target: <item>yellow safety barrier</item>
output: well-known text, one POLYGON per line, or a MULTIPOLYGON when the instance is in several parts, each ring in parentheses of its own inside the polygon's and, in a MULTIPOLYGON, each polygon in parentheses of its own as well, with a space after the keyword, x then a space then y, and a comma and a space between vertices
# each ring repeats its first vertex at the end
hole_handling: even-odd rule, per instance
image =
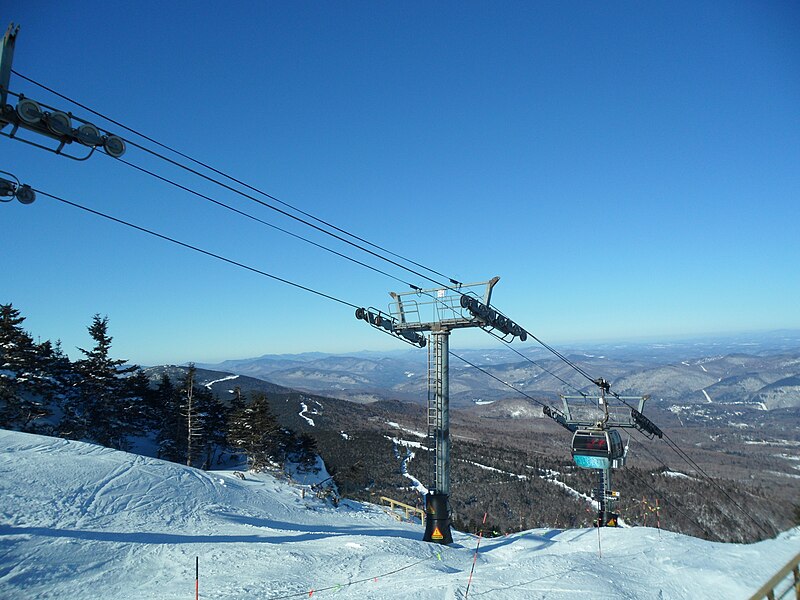
POLYGON ((752 596, 749 600, 762 600, 765 598, 769 600, 780 600, 791 596, 786 595, 794 589, 794 596, 795 600, 800 600, 800 553, 791 560, 752 596), (784 584, 789 584, 786 588, 780 589, 778 588, 784 584))
POLYGON ((399 518, 401 518, 393 512, 397 506, 404 510, 405 518, 409 519, 411 514, 418 516, 424 526, 425 521, 425 511, 421 509, 409 505, 381 495, 380 499, 383 504, 388 504, 393 514, 399 518))

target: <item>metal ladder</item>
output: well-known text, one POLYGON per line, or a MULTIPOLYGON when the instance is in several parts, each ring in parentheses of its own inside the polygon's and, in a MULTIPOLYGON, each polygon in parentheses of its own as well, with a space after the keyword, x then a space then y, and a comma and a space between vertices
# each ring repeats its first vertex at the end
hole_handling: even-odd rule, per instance
POLYGON ((435 482, 436 450, 437 442, 435 432, 440 424, 439 422, 439 413, 436 408, 435 402, 436 394, 436 366, 433 361, 432 348, 430 341, 430 336, 428 335, 427 352, 427 444, 430 449, 429 460, 429 482, 435 482))

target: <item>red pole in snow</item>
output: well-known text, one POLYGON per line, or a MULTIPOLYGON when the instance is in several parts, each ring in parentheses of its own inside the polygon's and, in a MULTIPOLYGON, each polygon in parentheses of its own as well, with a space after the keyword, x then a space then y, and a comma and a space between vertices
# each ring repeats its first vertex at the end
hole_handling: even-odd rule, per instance
POLYGON ((485 512, 483 519, 483 526, 479 532, 479 536, 473 560, 473 562, 468 581, 468 584, 465 593, 465 600, 467 599, 470 586, 477 558, 479 546, 482 538, 483 528, 485 524, 488 513, 485 512))
POLYGON ((196 559, 196 582, 195 580, 196 586, 196 600, 199 600, 199 556, 197 556, 196 559))

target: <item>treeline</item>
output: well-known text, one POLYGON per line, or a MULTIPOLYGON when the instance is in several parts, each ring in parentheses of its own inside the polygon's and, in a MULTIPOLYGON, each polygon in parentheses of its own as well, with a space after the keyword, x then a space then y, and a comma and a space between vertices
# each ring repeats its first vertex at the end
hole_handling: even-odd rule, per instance
POLYGON ((174 381, 165 373, 154 386, 141 368, 111 356, 112 339, 108 330, 108 318, 95 315, 87 329, 93 344, 89 349, 77 348, 83 357, 72 362, 63 351, 59 342, 37 342, 23 329, 24 318, 12 304, 0 305, 0 427, 91 442, 122 450, 131 450, 134 443, 148 440, 155 445, 154 454, 159 458, 206 469, 211 467, 225 455, 246 455, 250 470, 262 470, 270 465, 282 465, 287 458, 310 465, 316 462, 315 440, 307 434, 298 435, 279 425, 265 394, 255 392, 246 397, 236 389, 231 402, 224 404, 207 388, 197 385, 195 365, 189 366, 180 380, 174 381))

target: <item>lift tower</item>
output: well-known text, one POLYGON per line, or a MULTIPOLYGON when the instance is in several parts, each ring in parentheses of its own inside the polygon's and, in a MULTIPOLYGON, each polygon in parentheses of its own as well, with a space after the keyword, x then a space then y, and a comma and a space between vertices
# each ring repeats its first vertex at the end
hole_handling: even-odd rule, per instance
POLYGON ((432 350, 428 376, 428 434, 433 453, 431 480, 434 484, 426 497, 426 528, 423 541, 445 544, 452 543, 450 510, 449 506, 450 484, 449 389, 449 337, 452 330, 473 327, 483 328, 502 338, 519 337, 523 342, 527 337, 526 331, 490 306, 492 290, 500 277, 495 277, 488 281, 471 284, 460 284, 456 287, 445 287, 401 293, 389 292, 393 300, 387 314, 374 308, 356 310, 356 317, 409 343, 422 347, 426 345, 425 333, 429 332, 432 350))

